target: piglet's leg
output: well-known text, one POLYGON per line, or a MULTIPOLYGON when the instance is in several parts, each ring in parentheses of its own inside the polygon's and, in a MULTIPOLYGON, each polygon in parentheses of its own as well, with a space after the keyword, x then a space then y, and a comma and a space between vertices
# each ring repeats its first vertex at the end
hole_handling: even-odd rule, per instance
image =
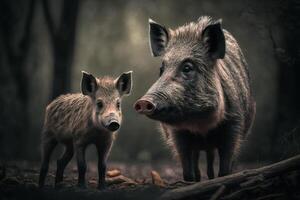
POLYGON ((57 170, 56 174, 55 183, 56 186, 61 182, 63 181, 63 176, 64 170, 71 159, 72 159, 73 155, 73 143, 72 141, 70 142, 65 144, 65 151, 63 155, 57 162, 57 170))
POLYGON ((112 142, 113 141, 108 140, 106 141, 97 142, 96 145, 95 143, 97 149, 98 157, 98 177, 99 175, 98 182, 98 189, 104 189, 106 186, 105 179, 107 164, 107 158, 111 148, 112 142))
POLYGON ((78 174, 78 186, 84 188, 86 187, 85 180, 86 167, 85 152, 86 146, 82 145, 76 145, 76 156, 77 160, 78 174))
POLYGON ((43 145, 42 154, 42 162, 40 171, 39 182, 39 187, 43 187, 45 182, 45 180, 48 170, 50 158, 52 153, 54 149, 57 144, 57 142, 56 140, 52 138, 49 138, 45 140, 42 145, 43 145))

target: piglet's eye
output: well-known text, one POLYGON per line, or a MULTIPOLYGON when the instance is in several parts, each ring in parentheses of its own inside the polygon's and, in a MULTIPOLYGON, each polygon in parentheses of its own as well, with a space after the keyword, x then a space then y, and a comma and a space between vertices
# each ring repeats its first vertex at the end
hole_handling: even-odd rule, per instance
POLYGON ((98 109, 102 109, 103 107, 103 102, 102 101, 98 101, 97 104, 98 109))
POLYGON ((117 104, 117 108, 120 109, 121 104, 118 100, 117 104))

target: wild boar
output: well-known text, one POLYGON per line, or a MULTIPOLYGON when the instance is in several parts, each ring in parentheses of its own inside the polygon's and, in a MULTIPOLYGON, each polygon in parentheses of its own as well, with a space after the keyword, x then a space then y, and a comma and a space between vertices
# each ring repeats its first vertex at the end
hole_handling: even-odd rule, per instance
POLYGON ((72 158, 75 149, 78 169, 78 186, 85 187, 85 175, 86 169, 85 150, 88 145, 93 144, 96 146, 98 155, 98 173, 99 177, 98 184, 98 188, 101 189, 105 187, 105 178, 107 158, 113 143, 116 131, 119 129, 122 120, 121 105, 121 100, 124 95, 129 95, 131 91, 132 75, 132 71, 121 74, 116 80, 111 77, 96 78, 91 74, 82 71, 81 90, 82 93, 72 94, 68 94, 60 96, 54 100, 47 106, 46 111, 42 135, 42 162, 40 171, 39 186, 43 187, 48 169, 49 162, 51 154, 58 143, 62 143, 65 147, 65 151, 61 158, 57 161, 57 168, 55 182, 55 186, 62 182, 64 170, 67 165, 72 158))
POLYGON ((221 20, 214 20, 206 15, 195 21, 179 27, 174 30, 166 28, 149 18, 150 35, 150 45, 153 57, 162 56, 159 79, 155 82, 145 95, 138 100, 134 106, 137 112, 144 114, 150 118, 159 121, 168 142, 180 159, 183 170, 183 177, 185 181, 200 181, 201 175, 198 164, 200 150, 206 151, 207 161, 207 174, 210 179, 214 177, 213 162, 217 148, 220 160, 219 171, 219 177, 231 173, 233 160, 238 151, 241 142, 250 130, 255 116, 255 102, 253 98, 247 64, 238 43, 230 33, 221 27, 221 20))

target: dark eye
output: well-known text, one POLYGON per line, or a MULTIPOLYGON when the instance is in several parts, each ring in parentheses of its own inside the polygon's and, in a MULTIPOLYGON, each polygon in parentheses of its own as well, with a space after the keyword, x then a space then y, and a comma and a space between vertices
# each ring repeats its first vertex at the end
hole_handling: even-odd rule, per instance
POLYGON ((162 64, 160 68, 160 72, 159 75, 160 77, 163 73, 165 69, 165 65, 163 61, 162 64))
POLYGON ((118 104, 116 104, 118 109, 120 109, 121 104, 119 100, 117 103, 118 104))
POLYGON ((189 72, 194 71, 194 67, 193 63, 189 62, 191 61, 187 61, 183 63, 182 66, 181 71, 186 74, 191 73, 189 72))
POLYGON ((97 104, 97 106, 99 110, 103 108, 103 102, 102 101, 98 101, 97 104))

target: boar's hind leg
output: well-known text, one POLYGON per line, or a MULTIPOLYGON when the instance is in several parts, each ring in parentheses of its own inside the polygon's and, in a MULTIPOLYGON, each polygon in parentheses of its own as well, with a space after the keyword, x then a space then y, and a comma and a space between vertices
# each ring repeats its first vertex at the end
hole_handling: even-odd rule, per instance
POLYGON ((52 153, 54 149, 57 144, 57 141, 53 138, 47 138, 47 140, 43 141, 42 154, 42 160, 40 172, 39 181, 39 187, 43 187, 44 185, 45 180, 48 170, 50 158, 52 153))
POLYGON ((73 142, 72 141, 70 142, 65 144, 65 151, 62 157, 58 160, 57 161, 57 169, 56 174, 55 185, 63 181, 63 176, 64 170, 67 165, 72 158, 73 156, 74 150, 73 146, 73 142))
POLYGON ((220 163, 219 164, 219 177, 227 175, 231 173, 232 167, 232 163, 234 152, 234 142, 230 141, 229 143, 228 141, 223 143, 226 143, 217 148, 219 149, 218 150, 220 163))
POLYGON ((201 172, 199 168, 199 154, 200 154, 199 150, 194 150, 192 156, 192 163, 194 170, 194 181, 199 182, 200 182, 201 178, 201 172))
POLYGON ((76 145, 76 156, 77 160, 78 174, 78 186, 84 188, 86 187, 85 183, 85 179, 86 167, 85 152, 86 146, 84 145, 76 145))
POLYGON ((209 149, 206 151, 207 165, 207 175, 209 179, 213 179, 214 177, 214 160, 215 154, 214 149, 209 149))

